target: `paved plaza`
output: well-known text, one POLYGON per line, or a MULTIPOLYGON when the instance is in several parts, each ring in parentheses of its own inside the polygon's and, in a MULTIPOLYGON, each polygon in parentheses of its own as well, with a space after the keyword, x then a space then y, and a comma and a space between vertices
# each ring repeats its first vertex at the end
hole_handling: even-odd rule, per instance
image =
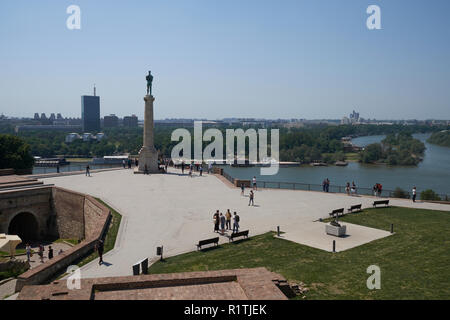
MULTIPOLYGON (((240 196, 240 189, 232 187, 214 175, 195 176, 191 178, 177 170, 169 169, 169 174, 141 175, 133 174, 132 170, 119 170, 97 173, 88 178, 83 175, 76 175, 41 179, 46 183, 99 197, 122 214, 123 218, 120 228, 115 248, 104 256, 105 265, 99 266, 97 260, 82 267, 82 278, 114 276, 126 276, 132 274, 132 264, 147 257, 155 259, 156 247, 164 245, 164 256, 170 256, 185 252, 196 250, 196 244, 199 240, 218 236, 213 231, 213 213, 218 209, 224 214, 228 208, 232 212, 237 211, 241 218, 240 230, 250 229, 250 236, 273 230, 278 226, 292 236, 292 241, 296 241, 297 236, 295 230, 319 230, 317 226, 323 228, 320 237, 329 237, 330 244, 335 237, 324 235, 324 226, 319 222, 312 222, 322 218, 327 218, 330 210, 361 203, 364 207, 371 207, 374 197, 362 196, 355 197, 342 194, 287 190, 265 189, 258 190, 255 194, 255 206, 248 206, 248 197, 240 196)), ((409 200, 391 199, 391 205, 450 211, 450 206, 431 203, 413 203, 409 200)), ((228 242, 228 237, 220 236, 220 243, 228 242)), ((373 234, 373 238, 364 242, 379 238, 380 234, 373 234)), ((309 245, 307 240, 297 241, 309 245)), ((349 242, 348 247, 356 245, 349 242)), ((349 235, 353 227, 349 226, 349 235)), ((361 233, 362 229, 358 229, 356 233, 361 233)), ((329 247, 325 242, 324 247, 329 247)))

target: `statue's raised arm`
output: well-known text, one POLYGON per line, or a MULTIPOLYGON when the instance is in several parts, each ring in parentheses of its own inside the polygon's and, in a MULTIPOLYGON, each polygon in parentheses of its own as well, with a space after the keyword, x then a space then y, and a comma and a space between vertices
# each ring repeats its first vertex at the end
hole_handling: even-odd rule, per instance
POLYGON ((146 75, 147 85, 147 95, 152 95, 152 87, 153 75, 152 77, 151 72, 150 70, 147 76, 146 75))

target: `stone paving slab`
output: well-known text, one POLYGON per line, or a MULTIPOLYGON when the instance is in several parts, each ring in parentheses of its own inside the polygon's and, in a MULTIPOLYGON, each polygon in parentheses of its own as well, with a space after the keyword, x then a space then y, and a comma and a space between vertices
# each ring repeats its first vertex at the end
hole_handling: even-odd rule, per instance
POLYGON ((333 241, 336 241, 336 252, 344 251, 391 235, 390 232, 382 230, 349 223, 340 222, 340 224, 346 226, 346 237, 338 237, 326 234, 325 229, 326 223, 320 222, 312 222, 314 223, 300 224, 293 224, 284 227, 283 232, 278 238, 287 240, 312 247, 330 252, 333 252, 333 241))
MULTIPOLYGON (((132 274, 132 264, 145 258, 155 258, 157 246, 163 245, 165 257, 195 250, 199 240, 211 238, 217 236, 213 231, 212 215, 218 208, 223 214, 228 209, 239 212, 241 230, 250 229, 250 236, 264 233, 273 230, 278 226, 283 230, 294 224, 315 227, 314 221, 320 218, 327 218, 330 211, 341 207, 348 208, 352 205, 361 203, 364 208, 371 207, 374 197, 366 196, 350 196, 339 194, 294 190, 259 189, 255 194, 255 206, 248 206, 248 189, 245 196, 240 196, 240 188, 230 188, 215 176, 204 173, 200 178, 196 172, 192 178, 186 174, 181 176, 181 170, 169 169, 169 174, 136 175, 130 170, 119 170, 97 173, 89 177, 77 175, 44 179, 44 182, 100 198, 122 214, 124 219, 119 231, 118 242, 113 250, 104 255, 106 264, 99 266, 97 260, 82 267, 82 277, 126 276, 132 274)), ((413 202, 411 200, 391 199, 391 205, 409 207, 450 211, 450 206, 441 204, 413 202)), ((220 237, 222 243, 229 241, 224 237, 220 237)))

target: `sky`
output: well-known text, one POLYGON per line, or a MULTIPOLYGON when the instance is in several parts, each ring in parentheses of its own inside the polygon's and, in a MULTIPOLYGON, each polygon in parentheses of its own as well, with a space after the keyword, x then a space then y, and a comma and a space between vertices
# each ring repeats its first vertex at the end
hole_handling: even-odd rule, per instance
POLYGON ((128 1, 84 0, 41 0, 37 1, 1 0, 0 5, 0 115, 31 117, 36 113, 60 113, 68 117, 81 117, 81 95, 92 95, 94 82, 101 100, 101 115, 115 114, 120 117, 133 114, 143 117, 146 88, 145 76, 150 69, 154 76, 153 87, 155 118, 199 118, 218 119, 228 117, 272 118, 340 119, 354 109, 367 119, 450 119, 450 24, 448 20, 450 1, 446 0, 277 0, 132 0, 128 1), (378 5, 381 10, 381 30, 369 30, 366 25, 368 5, 378 5), (68 30, 66 8, 77 4, 81 10, 81 30, 68 30))

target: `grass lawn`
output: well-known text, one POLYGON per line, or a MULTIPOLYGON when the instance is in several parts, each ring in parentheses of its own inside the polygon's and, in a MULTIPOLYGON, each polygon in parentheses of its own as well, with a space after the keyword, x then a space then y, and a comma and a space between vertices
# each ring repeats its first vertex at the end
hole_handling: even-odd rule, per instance
POLYGON ((188 253, 169 258, 164 262, 157 262, 149 268, 150 273, 166 273, 186 271, 197 271, 239 268, 265 267, 270 270, 279 273, 289 280, 296 281, 303 281, 310 290, 307 295, 307 299, 450 299, 450 212, 393 207, 389 208, 367 209, 362 212, 345 216, 342 221, 390 231, 390 223, 394 224, 394 235, 339 253, 330 253, 288 241, 274 238, 271 232, 234 243, 222 245, 216 249, 188 253), (365 272, 370 265, 378 265, 381 270, 381 290, 369 290, 366 285, 367 278, 371 275, 365 272))

